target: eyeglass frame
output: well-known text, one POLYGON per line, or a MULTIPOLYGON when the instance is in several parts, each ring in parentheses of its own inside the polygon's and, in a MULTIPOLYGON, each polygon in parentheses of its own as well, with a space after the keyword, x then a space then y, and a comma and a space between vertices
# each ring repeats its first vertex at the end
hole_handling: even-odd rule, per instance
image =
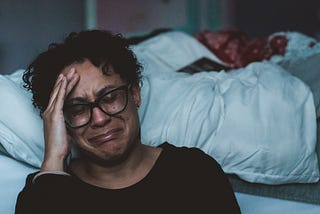
MULTIPOLYGON (((65 122, 69 128, 75 129, 83 127, 89 124, 92 120, 93 109, 96 107, 105 114, 109 116, 114 116, 121 113, 122 112, 127 108, 128 103, 129 89, 131 88, 131 84, 127 84, 125 85, 119 86, 112 89, 104 93, 95 100, 92 102, 85 102, 73 105, 82 105, 89 106, 90 112, 90 116, 88 120, 85 124, 78 126, 72 126, 66 119, 65 122), (103 110, 101 106, 100 108, 99 102, 103 99, 102 98, 111 93, 119 89, 124 90, 126 97, 125 95, 126 100, 125 104, 121 110, 115 113, 111 114, 103 110)), ((64 106, 63 110, 65 108, 64 106)))

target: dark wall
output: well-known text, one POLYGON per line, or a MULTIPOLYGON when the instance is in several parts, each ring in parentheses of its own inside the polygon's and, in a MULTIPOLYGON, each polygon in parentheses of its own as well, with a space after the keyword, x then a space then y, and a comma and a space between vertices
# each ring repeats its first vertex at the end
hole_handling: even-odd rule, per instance
POLYGON ((65 35, 71 31, 78 31, 84 28, 84 1, 78 0, 0 0, 0 74, 10 73, 18 69, 25 68, 30 61, 41 51, 47 48, 49 43, 60 41, 65 35))
MULTIPOLYGON (((71 31, 78 31, 85 28, 85 4, 86 0, 0 0, 0 74, 10 73, 18 69, 25 68, 30 61, 41 51, 47 48, 49 42, 59 41, 63 38, 71 31)), ((252 37, 264 37, 274 32, 291 30, 300 31, 311 36, 320 36, 320 0, 219 0, 223 6, 220 12, 222 16, 220 21, 223 28, 226 18, 229 23, 224 25, 235 27, 245 32, 252 37)), ((211 11, 217 11, 213 8, 210 8, 208 14, 201 10, 202 19, 209 22, 204 24, 211 25, 212 20, 205 16, 212 16, 211 11)), ((211 5, 210 0, 193 2, 201 3, 205 6, 211 5)), ((142 7, 136 1, 132 2, 135 7, 142 7)), ((186 23, 190 25, 194 24, 191 19, 186 23)), ((207 11, 207 7, 198 7, 201 9, 207 11)), ((184 1, 179 1, 182 5, 184 1)), ((185 1, 186 5, 190 1, 185 1)), ((153 22, 149 18, 147 21, 153 22)))
POLYGON ((278 31, 299 31, 311 36, 316 36, 320 31, 320 0, 249 0, 233 0, 234 6, 234 25, 241 30, 245 32, 250 36, 257 37, 265 36, 278 31))

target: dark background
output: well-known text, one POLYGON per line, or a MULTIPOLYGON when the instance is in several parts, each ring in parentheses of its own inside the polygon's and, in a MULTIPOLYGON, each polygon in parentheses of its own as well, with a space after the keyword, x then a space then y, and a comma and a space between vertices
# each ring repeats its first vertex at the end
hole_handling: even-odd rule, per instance
MULTIPOLYGON (((0 74, 11 73, 18 69, 25 68, 32 59, 41 51, 45 50, 50 42, 60 41, 70 32, 99 26, 88 25, 88 21, 103 17, 109 11, 113 12, 113 22, 120 20, 130 23, 131 31, 145 32, 151 30, 152 26, 162 20, 172 20, 161 25, 172 24, 177 25, 175 29, 185 30, 189 33, 195 33, 204 29, 210 29, 215 30, 233 27, 245 32, 251 37, 264 37, 274 32, 281 31, 299 31, 315 38, 320 38, 320 0, 204 0, 114 0, 42 0, 0 0, 0 74), (101 7, 94 9, 97 13, 88 13, 91 4, 101 7), (113 6, 119 6, 119 2, 123 4, 116 11, 113 6), (137 14, 127 14, 135 9, 137 14), (109 8, 101 8, 107 2, 109 8), (139 29, 134 26, 139 22, 139 29), (148 16, 151 10, 155 11, 148 16), (132 20, 132 16, 138 20, 132 20), (163 9, 157 12, 158 8, 163 9), (154 5, 157 5, 156 11, 154 5)), ((109 20, 96 20, 96 23, 102 23, 109 20)))

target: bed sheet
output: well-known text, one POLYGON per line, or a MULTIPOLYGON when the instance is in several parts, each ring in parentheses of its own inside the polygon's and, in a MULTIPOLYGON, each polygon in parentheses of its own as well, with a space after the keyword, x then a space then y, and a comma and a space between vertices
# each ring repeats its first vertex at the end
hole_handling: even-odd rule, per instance
POLYGON ((239 203, 242 214, 281 214, 285 213, 296 214, 320 214, 320 205, 311 204, 299 202, 285 200, 279 199, 260 196, 245 194, 236 192, 236 197, 239 203))
POLYGON ((21 162, 15 160, 11 158, 0 153, 0 210, 0 214, 13 214, 15 206, 17 196, 20 191, 23 187, 25 183, 25 179, 28 174, 37 170, 36 168, 27 165, 21 162))
MULTIPOLYGON (((36 171, 37 169, 15 160, 4 155, 0 153, 0 184, 1 188, 0 195, 0 214, 13 214, 17 196, 20 191, 23 187, 25 183, 25 179, 28 174, 36 171)), ((236 193, 236 196, 243 214, 267 214, 271 213, 275 214, 279 213, 283 213, 284 209, 287 213, 294 214, 313 214, 320 213, 320 206, 312 204, 289 201, 278 199, 252 195, 240 193, 236 193)))

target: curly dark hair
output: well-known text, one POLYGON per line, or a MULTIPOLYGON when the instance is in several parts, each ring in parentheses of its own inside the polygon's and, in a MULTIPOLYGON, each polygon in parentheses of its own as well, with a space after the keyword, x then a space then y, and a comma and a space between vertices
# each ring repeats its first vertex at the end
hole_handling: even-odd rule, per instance
POLYGON ((32 101, 34 106, 40 110, 40 113, 43 113, 47 107, 49 100, 55 81, 62 70, 66 67, 74 63, 80 63, 89 60, 95 67, 101 67, 104 74, 108 75, 109 68, 107 67, 112 66, 115 72, 119 74, 121 78, 129 84, 139 84, 141 80, 141 66, 133 52, 130 49, 127 40, 120 34, 113 34, 108 31, 100 30, 87 30, 77 33, 73 32, 68 35, 62 43, 54 43, 50 44, 47 51, 40 53, 36 59, 29 65, 23 75, 24 87, 32 91, 33 95, 32 101))

